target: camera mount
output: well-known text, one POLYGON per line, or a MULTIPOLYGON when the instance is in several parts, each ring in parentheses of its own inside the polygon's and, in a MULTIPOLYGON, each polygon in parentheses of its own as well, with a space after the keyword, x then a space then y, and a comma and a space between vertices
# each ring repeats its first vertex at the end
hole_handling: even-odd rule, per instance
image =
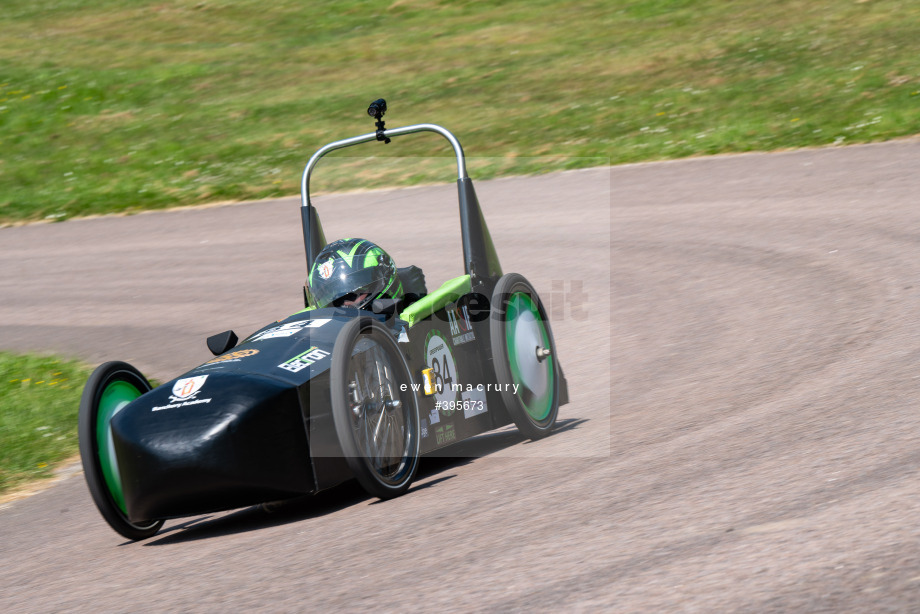
POLYGON ((376 138, 378 141, 382 141, 386 144, 390 143, 390 139, 386 137, 384 133, 385 129, 385 123, 382 118, 387 110, 387 105, 385 100, 381 98, 371 102, 367 110, 368 115, 376 119, 375 125, 377 129, 376 134, 376 138))

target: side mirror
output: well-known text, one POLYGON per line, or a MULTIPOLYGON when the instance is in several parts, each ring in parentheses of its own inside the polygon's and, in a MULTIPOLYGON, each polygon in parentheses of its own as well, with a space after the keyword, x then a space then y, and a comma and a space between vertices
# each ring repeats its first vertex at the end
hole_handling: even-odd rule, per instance
POLYGON ((216 356, 220 355, 236 346, 238 342, 238 336, 231 330, 230 330, 208 337, 207 342, 208 349, 216 356))

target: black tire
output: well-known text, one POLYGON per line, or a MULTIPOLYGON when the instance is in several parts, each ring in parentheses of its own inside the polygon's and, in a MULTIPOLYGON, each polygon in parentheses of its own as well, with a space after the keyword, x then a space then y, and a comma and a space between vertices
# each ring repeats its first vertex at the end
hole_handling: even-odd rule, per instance
POLYGON ((349 467, 361 485, 370 494, 385 500, 406 493, 415 476, 418 466, 420 431, 416 394, 411 387, 411 376, 405 359, 393 335, 374 318, 360 317, 346 324, 336 337, 330 369, 330 386, 333 416, 338 440, 349 467), (371 372, 366 368, 371 361, 375 366, 371 372))
POLYGON ((510 416, 521 433, 533 440, 544 437, 550 433, 555 423, 559 406, 560 380, 555 346, 549 321, 542 302, 530 283, 521 275, 512 272, 500 278, 493 291, 491 305, 490 332, 494 371, 502 400, 510 416), (549 355, 540 354, 544 350, 549 350, 549 355))
POLYGON ((123 362, 108 362, 98 367, 92 374, 85 385, 79 408, 79 445, 85 478, 92 498, 103 517, 116 532, 129 539, 136 540, 144 539, 155 535, 163 525, 163 520, 153 520, 137 523, 129 522, 125 509, 117 463, 109 441, 100 441, 102 437, 110 434, 110 424, 112 417, 134 398, 138 397, 151 389, 149 382, 135 367, 123 362))

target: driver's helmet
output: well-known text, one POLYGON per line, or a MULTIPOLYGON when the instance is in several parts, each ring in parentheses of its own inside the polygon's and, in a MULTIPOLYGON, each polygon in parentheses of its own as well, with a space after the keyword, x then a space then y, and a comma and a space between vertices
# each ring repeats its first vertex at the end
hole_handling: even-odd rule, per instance
POLYGON ((335 241, 324 247, 315 258, 307 281, 311 304, 316 308, 350 306, 365 308, 374 300, 380 298, 401 299, 404 293, 394 261, 387 253, 375 244, 363 239, 349 238, 335 241))

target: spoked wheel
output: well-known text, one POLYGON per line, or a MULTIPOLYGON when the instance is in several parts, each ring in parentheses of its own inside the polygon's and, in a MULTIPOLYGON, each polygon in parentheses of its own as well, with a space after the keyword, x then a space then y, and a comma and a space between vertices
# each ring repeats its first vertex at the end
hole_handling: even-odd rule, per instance
POLYGON ((89 378, 82 394, 79 411, 79 445, 85 478, 94 502, 104 518, 114 530, 123 536, 133 540, 145 539, 157 533, 163 524, 163 520, 153 520, 134 524, 128 520, 117 460, 115 455, 110 424, 113 417, 129 403, 151 389, 150 384, 136 368, 124 362, 108 362, 97 368, 89 378))
POLYGON ((392 334, 373 318, 358 318, 348 323, 340 332, 335 342, 330 374, 333 416, 338 439, 347 462, 360 484, 369 494, 385 499, 398 496, 407 491, 417 471, 420 431, 417 402, 412 388, 408 366, 392 334))
POLYGON ((546 436, 553 428, 559 408, 559 372, 556 366, 556 351, 551 329, 544 307, 533 287, 523 276, 513 273, 501 276, 493 292, 490 324, 491 344, 496 381, 500 385, 501 397, 510 416, 520 431, 531 440, 546 436))

